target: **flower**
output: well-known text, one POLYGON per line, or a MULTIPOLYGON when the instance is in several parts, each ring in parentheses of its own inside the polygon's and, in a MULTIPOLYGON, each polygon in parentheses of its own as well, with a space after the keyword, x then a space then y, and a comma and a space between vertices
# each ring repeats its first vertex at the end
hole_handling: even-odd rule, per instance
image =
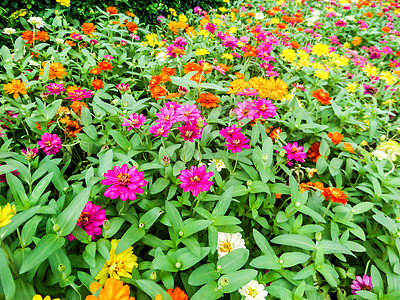
POLYGON ((342 203, 344 206, 347 202, 347 196, 342 190, 338 188, 329 187, 323 189, 322 194, 325 200, 332 200, 330 201, 335 202, 342 203))
POLYGON ((102 88, 103 88, 104 82, 102 80, 98 79, 93 79, 92 83, 93 89, 98 90, 102 88))
POLYGON ((257 78, 252 78, 249 82, 250 85, 258 91, 260 97, 266 97, 281 101, 287 94, 287 89, 288 85, 283 81, 281 79, 277 78, 276 79, 272 77, 267 80, 263 78, 259 78, 255 77, 257 78))
MULTIPOLYGON (((101 235, 101 229, 100 227, 106 219, 105 209, 101 209, 101 206, 95 206, 92 202, 88 201, 82 212, 79 217, 76 225, 83 229, 91 238, 93 240, 95 239, 95 235, 101 235)), ((76 238, 72 234, 68 235, 68 240, 72 241, 76 238)))
POLYGON ((36 147, 31 149, 31 148, 27 147, 29 148, 26 148, 26 150, 21 150, 22 154, 25 156, 28 161, 30 161, 35 157, 37 156, 38 150, 36 147))
POLYGON ((122 93, 124 93, 130 91, 130 85, 128 84, 121 83, 114 86, 122 93))
POLYGON ((320 146, 320 142, 316 142, 312 144, 308 150, 307 153, 308 158, 310 158, 315 164, 321 155, 319 151, 320 146))
POLYGON ((45 153, 47 155, 56 154, 62 147, 61 139, 55 134, 46 133, 41 136, 41 140, 36 143, 40 146, 40 147, 45 153))
POLYGON ((257 119, 261 117, 265 120, 269 118, 271 118, 276 115, 276 109, 277 109, 275 105, 273 105, 271 100, 267 100, 264 98, 259 98, 259 100, 254 102, 255 116, 253 116, 257 119))
POLYGON ((259 284, 259 282, 255 280, 251 280, 250 282, 238 290, 241 295, 245 297, 244 299, 247 300, 265 300, 265 298, 268 294, 269 293, 265 290, 265 286, 263 284, 259 284))
POLYGON ((386 153, 389 160, 394 161, 396 161, 396 156, 400 156, 400 145, 397 141, 391 140, 381 143, 378 147, 377 145, 376 149, 378 151, 382 151, 386 153))
POLYGON ((94 294, 100 289, 100 292, 97 297, 93 295, 90 295, 85 298, 85 300, 135 300, 135 298, 130 296, 130 287, 127 283, 126 285, 121 281, 115 278, 108 278, 105 282, 103 289, 100 284, 96 281, 91 284, 89 288, 91 293, 94 294))
POLYGON ((4 28, 3 31, 4 34, 9 35, 16 33, 16 30, 13 28, 4 28))
POLYGON ((61 6, 69 7, 70 5, 70 0, 56 0, 56 2, 60 3, 61 6))
POLYGON ((354 280, 352 281, 352 285, 350 286, 352 294, 357 295, 357 291, 365 290, 366 291, 371 291, 372 289, 372 281, 371 277, 367 275, 363 275, 363 277, 359 276, 356 276, 356 280, 354 280))
POLYGON ((159 118, 156 121, 156 123, 164 124, 169 126, 170 127, 175 123, 180 121, 176 111, 174 108, 169 108, 165 107, 160 109, 160 113, 156 113, 155 115, 159 118))
POLYGON ((296 161, 305 162, 306 157, 307 159, 307 154, 303 151, 304 147, 302 146, 298 146, 298 143, 296 142, 292 143, 294 144, 288 143, 286 144, 288 145, 281 147, 285 150, 286 150, 287 157, 289 161, 293 159, 296 161))
POLYGON ((196 55, 199 56, 210 54, 210 53, 207 49, 201 48, 202 49, 197 49, 195 52, 196 55))
POLYGON ((242 131, 241 130, 240 126, 239 128, 234 125, 231 126, 226 128, 224 128, 218 132, 222 135, 222 136, 226 138, 231 137, 234 133, 242 131))
POLYGON ((53 95, 55 94, 58 95, 62 94, 63 91, 65 91, 65 87, 64 89, 62 82, 61 84, 51 83, 45 87, 47 88, 47 89, 50 94, 53 95))
POLYGON ((178 178, 183 183, 179 186, 183 188, 184 192, 192 192, 192 196, 198 196, 200 192, 209 191, 214 182, 208 180, 215 174, 212 172, 206 172, 206 167, 207 166, 203 165, 199 167, 191 166, 190 170, 181 170, 181 174, 178 178))
MULTIPOLYGON (((51 297, 49 296, 45 296, 44 298, 40 295, 37 294, 33 296, 32 300, 51 300, 51 297)), ((59 298, 55 298, 52 300, 60 300, 59 298)))
POLYGON ((11 218, 16 215, 16 209, 15 205, 10 205, 10 203, 7 203, 2 209, 0 206, 0 228, 5 226, 11 223, 11 218))
POLYGON ((357 87, 358 87, 358 83, 354 82, 352 83, 347 83, 347 84, 346 88, 345 88, 347 92, 352 93, 354 93, 357 87))
POLYGON ((172 288, 168 289, 168 291, 167 293, 171 296, 172 300, 189 300, 188 295, 184 294, 186 293, 178 287, 177 287, 173 290, 172 288))
POLYGON ((392 73, 388 71, 384 71, 384 73, 383 71, 379 77, 381 77, 379 78, 385 80, 385 82, 387 85, 391 85, 395 83, 397 80, 397 79, 392 73))
POLYGON ((67 99, 71 99, 71 101, 79 101, 86 98, 90 98, 94 95, 92 91, 84 89, 78 88, 72 92, 68 92, 68 97, 64 98, 67 99))
POLYGON ((81 29, 86 35, 91 36, 92 36, 92 33, 96 31, 96 26, 92 23, 83 23, 82 25, 82 29, 81 29))
POLYGON ((115 7, 107 7, 106 12, 111 15, 116 14, 118 13, 118 9, 115 7))
POLYGON ((66 130, 71 137, 76 137, 76 134, 80 132, 82 129, 83 128, 79 125, 78 121, 69 120, 65 123, 67 124, 66 130))
POLYGON ((134 128, 138 129, 142 125, 145 123, 146 119, 146 118, 143 114, 139 114, 135 113, 129 115, 129 120, 124 118, 123 121, 126 123, 122 123, 122 126, 124 126, 128 127, 127 130, 128 131, 132 130, 134 128))
POLYGON ((366 66, 361 69, 368 75, 366 76, 377 76, 378 72, 378 69, 374 66, 370 64, 367 64, 366 66))
POLYGON ((179 127, 178 129, 181 133, 181 137, 183 137, 185 141, 195 142, 194 141, 194 139, 199 139, 202 137, 201 132, 197 125, 197 121, 187 121, 186 120, 185 125, 179 127))
POLYGON ((252 102, 248 101, 244 101, 242 102, 238 102, 237 104, 237 108, 234 109, 235 112, 238 120, 241 120, 246 118, 248 119, 252 119, 252 120, 256 119, 256 115, 255 117, 257 111, 255 110, 252 102))
POLYGON ((353 153, 354 153, 354 149, 350 143, 345 142, 343 143, 344 147, 345 150, 350 152, 353 153))
POLYGON ((122 277, 127 277, 132 278, 132 275, 131 275, 133 268, 138 266, 137 261, 137 256, 133 254, 133 247, 130 247, 122 252, 118 254, 115 253, 117 247, 120 240, 114 239, 111 241, 110 258, 105 263, 103 267, 97 275, 95 279, 99 281, 100 285, 104 285, 108 277, 119 279, 122 277))
POLYGON ((316 70, 314 76, 323 80, 325 80, 329 78, 329 73, 323 70, 316 70))
POLYGON ((203 93, 198 96, 200 97, 196 99, 196 102, 201 103, 199 104, 203 107, 209 108, 216 107, 220 106, 217 104, 220 102, 219 97, 215 96, 210 93, 203 93))
POLYGON ((246 144, 250 142, 250 139, 247 139, 245 135, 243 133, 239 132, 236 132, 234 133, 226 139, 227 144, 225 144, 228 150, 232 150, 232 153, 241 152, 243 148, 244 149, 250 149, 250 145, 246 144))
MULTIPOLYGON (((51 79, 51 80, 56 78, 61 79, 63 78, 63 76, 67 75, 66 69, 59 63, 57 62, 53 62, 55 63, 50 63, 49 75, 49 79, 51 79)), ((48 62, 43 62, 42 65, 43 68, 39 70, 40 72, 40 76, 43 76, 44 74, 44 70, 47 63, 48 62)))
POLYGON ((334 145, 339 144, 342 142, 343 136, 343 135, 338 132, 334 132, 334 133, 329 132, 327 136, 329 137, 334 145))
POLYGON ((180 121, 184 121, 186 122, 195 120, 201 116, 200 110, 198 110, 196 105, 194 104, 183 104, 185 105, 181 105, 176 109, 176 113, 178 114, 180 121))
POLYGON ((28 20, 29 23, 34 26, 38 29, 39 29, 45 26, 46 24, 41 17, 30 17, 28 20))
POLYGON ((372 154, 376 157, 377 157, 378 160, 387 159, 389 158, 388 154, 386 152, 379 150, 375 150, 371 152, 373 153, 372 154))
POLYGON ((16 99, 18 98, 19 94, 27 94, 26 90, 27 88, 25 83, 18 79, 19 80, 12 80, 12 82, 4 85, 4 89, 6 93, 11 94, 13 94, 13 98, 16 99))
POLYGON ((312 49, 311 53, 317 55, 319 57, 324 56, 328 56, 329 52, 330 54, 329 46, 325 44, 318 43, 312 47, 312 49))
POLYGON ((211 161, 210 159, 208 164, 209 166, 212 165, 215 161, 216 166, 216 170, 219 172, 224 168, 226 168, 222 159, 212 159, 211 161))
POLYGON ((98 67, 101 71, 112 70, 113 67, 111 63, 107 61, 102 61, 98 62, 98 67))
POLYGON ((242 237, 241 233, 230 233, 218 232, 218 242, 217 246, 218 254, 218 258, 220 258, 230 252, 237 249, 242 248, 246 249, 244 240, 242 237))
POLYGON ((311 96, 317 99, 320 103, 325 104, 330 104, 330 100, 332 100, 331 96, 330 98, 328 92, 323 93, 325 92, 321 89, 317 89, 316 91, 313 91, 311 96))
POLYGON ((159 136, 166 137, 167 137, 170 131, 169 130, 171 129, 171 125, 167 124, 163 123, 165 124, 157 124, 150 127, 149 131, 154 134, 155 137, 159 136))
POLYGON ((128 199, 132 200, 136 200, 136 194, 141 194, 144 192, 142 188, 148 183, 144 178, 144 173, 137 170, 136 167, 129 168, 127 164, 123 164, 122 167, 116 166, 112 169, 108 170, 104 175, 105 179, 101 181, 101 184, 106 185, 112 185, 105 190, 104 196, 113 199, 120 197, 121 200, 125 201, 128 199))

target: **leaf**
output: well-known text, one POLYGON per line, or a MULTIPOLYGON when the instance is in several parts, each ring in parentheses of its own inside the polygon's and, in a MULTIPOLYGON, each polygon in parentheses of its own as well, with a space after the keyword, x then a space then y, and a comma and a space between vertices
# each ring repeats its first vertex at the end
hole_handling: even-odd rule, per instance
POLYGON ((47 105, 44 112, 44 116, 46 120, 50 120, 54 117, 58 110, 62 102, 62 100, 55 100, 57 101, 53 101, 50 105, 47 105))
POLYGON ((263 254, 268 254, 276 257, 275 252, 267 240, 260 232, 255 229, 253 229, 253 235, 256 243, 258 247, 259 247, 263 254))
POLYGON ((271 295, 279 299, 292 299, 292 295, 291 291, 284 287, 280 286, 270 286, 265 289, 271 294, 271 295))
POLYGON ((227 281, 228 285, 227 286, 222 288, 221 291, 225 293, 231 293, 236 291, 243 286, 247 284, 253 279, 257 276, 258 271, 250 269, 244 269, 222 276, 218 281, 218 282, 220 286, 222 281, 227 281))
POLYGON ((232 251, 223 256, 218 260, 217 265, 221 267, 221 274, 225 274, 236 271, 242 267, 244 265, 245 265, 248 260, 249 256, 249 250, 241 248, 232 251))
POLYGON ((21 212, 19 212, 14 216, 12 217, 11 222, 11 223, 4 227, 0 228, 0 239, 3 239, 15 231, 17 228, 28 220, 38 212, 41 206, 39 205, 26 210, 21 212))
POLYGON ((280 256, 280 259, 283 260, 282 266, 285 268, 288 268, 296 265, 299 264, 306 263, 304 262, 308 261, 311 256, 304 253, 298 252, 287 252, 289 253, 285 253, 280 256))
POLYGON ((290 246, 301 248, 305 250, 308 250, 313 251, 316 247, 314 242, 308 237, 303 235, 293 234, 285 234, 278 236, 271 240, 271 242, 278 244, 280 244, 290 246))
POLYGON ((161 192, 166 188, 167 188, 170 182, 169 180, 162 177, 160 177, 152 184, 151 189, 151 194, 156 194, 161 192))
POLYGON ((179 232, 182 228, 183 226, 183 222, 179 212, 177 209, 171 202, 167 201, 165 203, 166 210, 166 214, 172 226, 175 230, 179 232))
POLYGON ((231 186, 222 194, 221 198, 217 203, 212 213, 215 216, 221 216, 225 214, 229 208, 230 204, 231 204, 233 192, 234 188, 231 186))
POLYGON ((326 223, 326 220, 318 213, 309 207, 305 205, 301 205, 298 209, 298 211, 311 217, 317 222, 326 223))
POLYGON ((54 173, 49 173, 51 174, 46 175, 39 183, 35 184, 35 187, 32 192, 29 198, 31 205, 33 205, 37 204, 37 203, 51 181, 53 177, 54 173))
POLYGON ((360 214, 365 212, 371 209, 374 205, 373 203, 367 202, 361 202, 353 207, 352 212, 355 214, 360 214))
POLYGON ((216 271, 216 266, 212 263, 208 263, 206 264, 201 266, 196 269, 190 274, 189 279, 188 281, 190 285, 198 286, 206 284, 210 282, 211 281, 218 279, 220 275, 220 273, 216 271))
POLYGON ((137 225, 131 225, 131 227, 124 233, 119 242, 116 249, 115 253, 118 254, 126 250, 127 249, 142 238, 145 234, 145 232, 144 228, 141 228, 137 225))
POLYGON ((382 278, 380 273, 378 269, 373 265, 371 267, 371 275, 373 291, 376 293, 379 293, 380 291, 384 291, 384 288, 382 278))
POLYGON ((318 245, 318 248, 322 249, 324 254, 341 253, 351 255, 355 257, 356 257, 346 246, 340 243, 332 241, 326 240, 321 240, 318 245))
POLYGON ((196 233, 209 227, 212 223, 212 221, 208 220, 197 220, 190 222, 183 225, 182 229, 183 235, 184 238, 188 237, 196 233))
POLYGON ((110 130, 110 132, 109 132, 114 139, 117 143, 123 150, 128 151, 130 150, 130 143, 126 138, 126 137, 119 132, 114 130, 110 130))
POLYGON ((14 299, 15 289, 15 283, 13 277, 13 276, 9 267, 9 263, 7 257, 2 248, 0 248, 0 264, 1 268, 0 277, 0 281, 2 285, 2 289, 7 300, 8 299, 14 299))
POLYGON ((109 170, 112 169, 113 163, 113 151, 114 150, 110 149, 106 152, 102 154, 104 155, 99 156, 99 161, 98 176, 103 178, 104 174, 105 173, 109 170))
POLYGON ((384 214, 384 213, 377 211, 375 215, 374 214, 373 219, 389 230, 392 233, 396 235, 397 233, 397 227, 395 221, 384 214))
POLYGON ((80 215, 87 203, 88 202, 91 190, 91 187, 88 187, 76 195, 69 205, 65 208, 57 218, 56 222, 60 227, 61 232, 62 236, 66 236, 72 232, 76 225, 80 215))
POLYGON ((33 251, 28 254, 22 265, 20 269, 20 274, 24 273, 30 270, 35 267, 37 267, 43 262, 57 250, 61 248, 65 244, 65 239, 54 234, 48 234, 41 238, 37 245, 33 250, 33 251))
POLYGON ((211 281, 199 289, 191 298, 191 300, 215 300, 221 298, 224 294, 218 289, 218 285, 215 281, 211 281))
POLYGON ((266 255, 259 256, 254 259, 250 262, 250 266, 251 266, 258 269, 264 269, 269 270, 267 269, 276 270, 280 270, 282 267, 277 256, 269 254, 264 254, 266 255))
POLYGON ((6 179, 11 191, 12 195, 13 195, 15 200, 18 205, 25 208, 29 208, 30 204, 29 200, 26 194, 25 189, 22 183, 16 176, 11 173, 7 173, 6 175, 6 179))
POLYGON ((136 283, 139 287, 141 289, 153 299, 155 299, 158 294, 161 294, 163 300, 173 300, 170 296, 162 287, 158 285, 154 282, 150 280, 140 279, 141 280, 136 280, 136 283))

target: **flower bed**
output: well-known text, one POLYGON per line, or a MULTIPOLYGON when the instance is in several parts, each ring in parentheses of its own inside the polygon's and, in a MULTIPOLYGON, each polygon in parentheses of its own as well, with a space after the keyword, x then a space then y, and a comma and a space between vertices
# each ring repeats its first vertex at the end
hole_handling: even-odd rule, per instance
POLYGON ((175 299, 396 299, 400 297, 400 245, 399 174, 397 158, 400 154, 398 109, 400 64, 398 21, 400 14, 398 2, 338 1, 280 1, 274 2, 239 2, 208 12, 198 7, 184 15, 179 15, 171 8, 169 16, 161 16, 152 32, 145 29, 134 14, 109 7, 80 26, 68 24, 61 11, 49 10, 44 20, 36 17, 20 18, 21 28, 2 30, 12 41, 14 48, 0 48, 3 89, 0 111, 0 266, 0 298, 11 299, 175 299))

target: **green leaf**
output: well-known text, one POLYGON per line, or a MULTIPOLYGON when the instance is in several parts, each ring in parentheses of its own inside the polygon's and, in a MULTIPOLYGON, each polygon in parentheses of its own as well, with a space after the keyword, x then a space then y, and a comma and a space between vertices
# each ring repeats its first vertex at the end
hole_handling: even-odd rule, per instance
POLYGON ((65 240, 63 237, 60 237, 55 234, 48 234, 42 237, 37 245, 33 250, 33 251, 28 254, 22 265, 20 270, 20 274, 24 273, 30 270, 35 267, 37 267, 43 262, 57 250, 64 246, 65 240))
POLYGON ((22 183, 16 176, 11 173, 7 173, 6 175, 6 179, 9 186, 12 194, 17 204, 22 207, 29 208, 30 204, 29 200, 26 194, 25 189, 22 183))
POLYGON ((357 291, 356 294, 362 297, 364 298, 362 299, 373 300, 377 300, 378 298, 379 297, 375 294, 371 292, 367 291, 357 291))
POLYGON ((139 224, 142 223, 144 224, 144 229, 149 229, 163 212, 164 212, 160 207, 157 207, 153 208, 142 216, 139 221, 139 224))
POLYGON ((151 189, 151 194, 156 194, 161 192, 166 188, 167 188, 170 182, 169 180, 162 177, 160 177, 152 184, 151 189))
POLYGON ((308 250, 313 251, 316 247, 314 242, 308 237, 303 235, 293 234, 285 234, 278 236, 271 240, 271 242, 278 244, 280 244, 290 246, 301 248, 305 250, 308 250))
POLYGON ((91 190, 91 187, 87 187, 82 191, 74 197, 70 204, 65 208, 57 218, 56 222, 60 227, 62 236, 66 236, 72 232, 76 225, 80 215, 87 203, 88 202, 91 190))
POLYGON ((306 263, 304 262, 308 261, 311 256, 304 253, 298 252, 289 252, 281 255, 280 260, 283 260, 282 266, 285 268, 288 268, 296 265, 299 264, 306 263))
POLYGON ((352 212, 355 214, 360 214, 365 212, 371 209, 374 205, 373 203, 367 202, 361 202, 353 207, 352 212))
POLYGON ((85 107, 84 107, 81 112, 81 120, 83 125, 88 126, 92 123, 92 119, 93 120, 89 109, 85 107))
POLYGON ((379 293, 380 291, 384 291, 384 288, 382 278, 380 273, 378 269, 373 265, 371 267, 371 275, 373 291, 376 293, 379 293))
POLYGON ((225 274, 236 271, 242 267, 244 265, 245 265, 248 260, 249 256, 249 250, 241 248, 232 251, 223 256, 218 260, 217 265, 222 267, 221 268, 221 274, 225 274))
POLYGON ((21 245, 23 248, 27 247, 33 240, 34 235, 35 237, 37 227, 39 223, 43 218, 44 217, 36 215, 23 226, 21 233, 21 245))
POLYGON ((236 291, 240 288, 248 283, 257 276, 258 271, 250 269, 244 269, 238 271, 227 274, 221 277, 218 281, 218 282, 220 286, 222 281, 228 282, 228 285, 222 288, 221 291, 224 293, 231 293, 236 291))
POLYGON ((138 225, 134 224, 124 233, 120 240, 116 249, 116 254, 118 254, 126 250, 127 249, 142 238, 145 234, 145 232, 144 228, 140 228, 138 225))
POLYGON ((191 300, 206 300, 204 299, 211 300, 215 300, 221 298, 223 295, 222 291, 218 289, 218 285, 215 281, 211 281, 199 289, 191 298, 191 300))
POLYGON ((113 151, 114 150, 110 149, 109 150, 104 153, 104 151, 101 156, 99 154, 99 161, 98 176, 102 178, 104 178, 104 173, 105 173, 113 167, 113 151))
POLYGON ((384 214, 384 213, 377 211, 375 215, 374 214, 373 219, 389 230, 392 233, 396 235, 397 233, 397 227, 395 221, 384 214))
POLYGON ((198 286, 206 284, 210 282, 211 281, 218 279, 221 274, 220 273, 216 271, 216 266, 212 263, 208 263, 206 264, 201 266, 196 269, 191 273, 189 277, 189 281, 188 281, 190 285, 198 286))
POLYGON ((251 266, 258 269, 264 269, 269 270, 267 269, 275 270, 279 270, 283 267, 282 266, 279 262, 279 261, 278 257, 274 254, 274 255, 269 254, 262 255, 257 257, 250 262, 250 266, 251 266))
POLYGON ((139 279, 141 280, 136 280, 136 283, 139 287, 142 290, 147 294, 153 299, 155 299, 158 294, 161 294, 163 300, 172 300, 172 299, 169 295, 162 287, 158 285, 154 282, 150 280, 139 279))
POLYGON ((186 250, 185 248, 181 249, 175 253, 176 260, 181 263, 180 271, 186 270, 202 260, 205 256, 207 256, 210 251, 210 247, 201 247, 200 250, 200 255, 198 256, 192 255, 194 254, 190 251, 183 251, 181 250, 186 250))
POLYGON ((153 269, 159 270, 163 270, 169 272, 177 272, 178 270, 176 267, 177 259, 176 261, 175 257, 168 255, 160 255, 156 257, 155 257, 151 264, 150 268, 153 269))
POLYGON ((221 216, 225 214, 229 208, 230 204, 231 204, 233 192, 234 188, 231 186, 222 194, 221 198, 217 203, 212 213, 215 216, 221 216))
POLYGON ((212 223, 212 221, 208 220, 196 220, 185 224, 182 228, 183 236, 181 236, 185 238, 190 236, 196 233, 209 227, 212 223))
POLYGON ((51 103, 51 104, 46 106, 44 113, 44 116, 46 120, 50 120, 54 117, 62 102, 62 100, 56 100, 51 103))
POLYGON ((268 254, 276 257, 275 252, 267 240, 260 232, 255 229, 253 229, 253 235, 256 243, 258 247, 259 247, 263 254, 268 254))
POLYGON ((14 299, 15 289, 15 285, 14 281, 13 276, 9 267, 9 262, 5 253, 4 254, 4 249, 0 248, 0 266, 1 264, 0 281, 1 283, 3 288, 2 289, 7 300, 8 299, 14 299))
POLYGON ((130 150, 130 143, 126 138, 124 135, 119 132, 114 130, 110 130, 110 132, 109 132, 114 139, 117 143, 123 150, 128 151, 130 150))
POLYGON ((165 203, 166 210, 166 214, 173 228, 177 231, 180 232, 183 226, 183 222, 180 214, 176 207, 171 203, 172 202, 167 201, 165 203))
POLYGON ((28 220, 38 212, 41 206, 39 205, 26 210, 21 212, 19 212, 14 216, 12 217, 11 222, 11 223, 4 227, 0 228, 0 239, 3 239, 15 231, 17 228, 28 220))
POLYGON ((305 214, 313 218, 313 220, 317 222, 326 223, 326 220, 318 213, 309 207, 305 205, 301 205, 298 209, 301 213, 305 214))
POLYGON ((32 192, 29 198, 31 205, 36 205, 43 193, 46 189, 51 181, 54 175, 54 173, 49 173, 51 174, 46 175, 39 183, 35 184, 35 187, 32 192))
POLYGON ((270 286, 265 289, 271 294, 271 295, 279 299, 292 299, 292 295, 291 291, 284 287, 280 286, 270 286))
POLYGON ((324 254, 341 253, 351 255, 355 257, 356 257, 346 246, 340 243, 332 241, 326 240, 321 240, 318 245, 318 248, 322 249, 324 253, 324 254))

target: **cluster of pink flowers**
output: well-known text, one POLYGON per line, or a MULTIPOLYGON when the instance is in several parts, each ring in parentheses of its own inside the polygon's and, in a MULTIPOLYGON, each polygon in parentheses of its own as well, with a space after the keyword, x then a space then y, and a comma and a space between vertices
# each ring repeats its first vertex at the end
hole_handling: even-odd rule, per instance
POLYGON ((243 148, 244 149, 250 149, 250 145, 247 144, 250 142, 250 139, 247 139, 245 135, 241 132, 241 128, 239 128, 234 125, 231 126, 223 129, 218 132, 226 139, 226 144, 224 145, 228 148, 227 149, 232 151, 232 153, 241 152, 243 148))
POLYGON ((294 144, 288 143, 286 144, 288 145, 281 147, 286 151, 288 162, 288 163, 291 167, 293 164, 292 160, 299 161, 304 163, 307 156, 306 152, 302 151, 304 150, 304 147, 303 146, 299 146, 297 142, 292 143, 294 144))
MULTIPOLYGON (((245 119, 250 119, 254 121, 256 119, 261 118, 265 120, 272 117, 276 116, 276 106, 272 104, 272 100, 267 100, 264 98, 259 98, 258 100, 248 101, 246 100, 242 102, 237 103, 237 108, 235 108, 235 112, 238 120, 245 119)), ((251 94, 250 90, 247 90, 247 94, 251 94)), ((242 91, 242 95, 244 95, 246 91, 242 91)))

